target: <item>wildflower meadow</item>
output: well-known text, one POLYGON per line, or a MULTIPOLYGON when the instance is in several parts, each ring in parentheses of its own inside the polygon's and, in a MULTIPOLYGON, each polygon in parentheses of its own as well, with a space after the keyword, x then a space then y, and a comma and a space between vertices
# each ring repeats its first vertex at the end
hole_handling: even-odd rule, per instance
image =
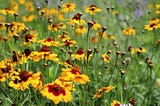
POLYGON ((160 0, 0 0, 0 106, 160 106, 160 0))

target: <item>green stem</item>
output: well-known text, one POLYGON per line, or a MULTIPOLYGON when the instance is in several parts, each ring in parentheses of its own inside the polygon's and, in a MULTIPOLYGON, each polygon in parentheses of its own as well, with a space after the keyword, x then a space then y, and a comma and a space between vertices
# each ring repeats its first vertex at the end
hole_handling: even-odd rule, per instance
POLYGON ((2 87, 0 87, 0 91, 2 91, 2 92, 9 102, 12 104, 14 103, 9 96, 2 87))
POLYGON ((114 73, 115 69, 117 65, 118 55, 116 55, 116 60, 115 64, 113 68, 113 70, 111 74, 107 83, 109 85, 111 79, 114 73))

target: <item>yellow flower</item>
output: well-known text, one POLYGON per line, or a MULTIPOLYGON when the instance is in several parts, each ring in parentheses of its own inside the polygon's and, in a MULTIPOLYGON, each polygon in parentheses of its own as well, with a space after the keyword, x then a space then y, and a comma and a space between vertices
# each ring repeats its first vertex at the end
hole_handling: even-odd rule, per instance
POLYGON ((101 28, 101 25, 95 22, 94 23, 92 27, 94 30, 97 30, 101 28))
MULTIPOLYGON (((5 17, 3 16, 0 17, 0 22, 4 21, 5 17)), ((1 28, 1 25, 0 25, 1 28)), ((0 23, 1 24, 1 23, 0 23)))
POLYGON ((9 14, 12 15, 16 12, 12 10, 11 10, 7 8, 5 9, 0 10, 0 13, 5 15, 9 14))
POLYGON ((120 102, 116 100, 114 100, 111 104, 111 106, 120 106, 120 102))
POLYGON ((66 103, 72 100, 72 96, 70 91, 64 87, 64 86, 57 82, 52 82, 54 83, 45 84, 43 88, 40 92, 41 92, 42 96, 44 96, 49 99, 53 101, 54 104, 58 104, 62 101, 66 102, 66 103))
POLYGON ((35 51, 33 52, 29 55, 29 59, 30 59, 37 62, 41 60, 43 57, 44 59, 44 53, 43 52, 39 52, 35 51))
POLYGON ((130 27, 127 28, 122 31, 122 32, 124 35, 129 36, 133 35, 134 36, 136 31, 135 30, 134 28, 130 27))
POLYGON ((160 28, 160 20, 157 18, 155 18, 151 20, 150 19, 149 24, 146 24, 144 29, 148 30, 149 31, 153 31, 151 30, 160 28))
POLYGON ((132 48, 130 51, 130 52, 132 55, 136 53, 140 54, 141 53, 146 53, 146 48, 141 47, 139 48, 132 48))
POLYGON ((156 4, 156 8, 157 8, 156 14, 160 14, 160 4, 156 4))
MULTIPOLYGON (((46 55, 51 54, 51 51, 49 46, 43 46, 38 52, 36 51, 32 52, 28 57, 30 59, 37 62, 38 61, 44 58, 46 57, 44 56, 48 56, 46 55)), ((54 56, 55 58, 55 55, 54 56)))
POLYGON ((52 46, 56 47, 60 46, 60 43, 54 40, 50 37, 49 38, 37 41, 40 43, 40 44, 48 46, 52 46))
POLYGON ((21 4, 23 4, 27 1, 25 0, 19 0, 17 1, 21 4))
POLYGON ((62 72, 60 76, 61 76, 61 79, 68 81, 72 81, 76 83, 83 84, 87 84, 85 83, 90 82, 90 80, 88 76, 84 74, 83 75, 80 71, 80 68, 77 66, 73 66, 72 68, 68 68, 64 69, 63 67, 62 72))
POLYGON ((93 15, 98 12, 99 12, 103 11, 101 9, 96 7, 96 5, 90 5, 90 7, 85 8, 85 12, 90 14, 93 15))
POLYGON ((76 59, 79 60, 84 60, 86 56, 85 52, 84 52, 83 48, 79 48, 76 53, 77 54, 72 54, 71 57, 76 59))
POLYGON ((97 98, 101 98, 104 91, 104 93, 107 93, 114 89, 114 87, 113 86, 109 86, 107 87, 103 87, 97 90, 96 94, 93 96, 93 99, 97 98))
POLYGON ((113 35, 107 35, 107 38, 110 39, 114 40, 115 38, 115 36, 113 35))
POLYGON ((107 93, 114 89, 116 87, 112 86, 107 86, 109 87, 102 87, 104 92, 107 93))
POLYGON ((10 2, 11 6, 11 9, 15 11, 18 11, 19 7, 19 4, 16 2, 11 0, 10 2))
POLYGON ((149 5, 148 3, 148 9, 153 10, 154 6, 154 5, 150 3, 149 5))
POLYGON ((66 25, 62 23, 55 23, 53 24, 48 26, 48 30, 52 31, 53 32, 57 32, 61 30, 62 29, 66 29, 66 25))
POLYGON ((105 39, 107 38, 106 34, 107 36, 106 32, 99 31, 101 32, 97 32, 96 35, 98 35, 101 39, 101 37, 105 39))
POLYGON ((48 60, 52 60, 52 61, 60 63, 60 59, 57 57, 58 55, 54 53, 48 53, 50 54, 45 54, 45 59, 48 60))
POLYGON ((17 75, 11 77, 12 80, 9 82, 9 86, 15 89, 24 91, 28 88, 32 78, 32 73, 28 71, 23 71, 21 72, 17 75))
POLYGON ((97 43, 98 42, 98 38, 95 36, 94 35, 91 39, 91 40, 93 43, 97 43))
POLYGON ((26 9, 25 7, 26 11, 33 12, 34 11, 34 7, 33 2, 26 2, 25 5, 26 9))
POLYGON ((42 76, 41 72, 36 72, 38 73, 35 73, 32 75, 31 84, 36 90, 36 91, 41 89, 42 87, 42 76))
POLYGON ((33 21, 36 17, 36 15, 29 15, 27 16, 23 16, 22 19, 24 22, 29 22, 33 21))
POLYGON ((86 33, 87 30, 86 29, 83 25, 81 25, 77 27, 76 26, 75 31, 76 35, 78 36, 83 34, 86 33))
POLYGON ((102 54, 102 59, 103 57, 104 62, 109 62, 110 61, 110 57, 105 53, 106 54, 102 54))
POLYGON ((4 22, 0 22, 0 30, 6 30, 5 23, 4 22))
POLYGON ((68 2, 62 5, 62 10, 60 11, 65 12, 71 12, 75 10, 76 6, 77 5, 71 2, 68 2))
POLYGON ((33 31, 31 31, 31 32, 27 34, 24 36, 25 40, 24 45, 30 44, 30 42, 36 42, 37 40, 37 34, 33 31))
POLYGON ((69 47, 73 47, 77 42, 75 40, 65 39, 66 40, 62 41, 62 45, 68 46, 69 47))

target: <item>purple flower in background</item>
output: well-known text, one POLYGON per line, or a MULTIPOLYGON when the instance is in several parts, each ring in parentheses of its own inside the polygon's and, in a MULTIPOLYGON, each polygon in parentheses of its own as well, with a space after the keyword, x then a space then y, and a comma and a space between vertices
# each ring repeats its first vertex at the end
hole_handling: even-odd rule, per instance
POLYGON ((143 14, 143 10, 141 9, 136 9, 134 12, 134 14, 137 20, 137 17, 139 19, 143 14))
POLYGON ((35 0, 35 5, 38 7, 42 7, 39 1, 37 0, 35 0))
POLYGON ((124 17, 120 14, 118 16, 119 20, 124 21, 124 17))

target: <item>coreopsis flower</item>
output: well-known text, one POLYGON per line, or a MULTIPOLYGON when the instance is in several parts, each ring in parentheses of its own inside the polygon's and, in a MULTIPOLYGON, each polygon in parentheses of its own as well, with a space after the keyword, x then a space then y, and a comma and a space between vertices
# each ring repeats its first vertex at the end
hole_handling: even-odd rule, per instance
POLYGON ((1 16, 0 18, 0 22, 4 21, 5 17, 6 16, 1 16))
POLYGON ((57 56, 59 55, 54 53, 48 53, 50 54, 45 54, 44 58, 47 60, 51 60, 55 62, 60 63, 60 60, 57 56))
POLYGON ((36 62, 37 62, 44 58, 44 53, 42 52, 35 51, 31 53, 28 58, 36 62))
POLYGON ((77 24, 77 26, 86 24, 85 20, 81 19, 82 14, 83 13, 79 12, 77 13, 72 17, 68 23, 69 24, 73 26, 76 26, 77 24))
POLYGON ((13 37, 17 34, 20 33, 24 30, 25 30, 26 27, 24 23, 18 22, 11 22, 8 28, 8 38, 12 38, 13 37))
POLYGON ((110 57, 105 53, 106 54, 102 54, 102 59, 103 57, 104 62, 109 62, 110 61, 110 57))
POLYGON ((160 14, 160 4, 156 4, 156 9, 157 7, 156 14, 160 14))
POLYGON ((67 32, 63 32, 62 35, 58 35, 58 39, 62 41, 62 42, 66 42, 65 41, 70 39, 70 38, 67 32))
POLYGON ((30 83, 32 79, 32 72, 28 71, 22 71, 22 72, 15 74, 16 75, 11 77, 11 81, 9 82, 9 86, 17 90, 19 90, 26 91, 24 90, 28 89, 30 83))
POLYGON ((64 45, 68 47, 72 47, 76 44, 78 43, 74 40, 68 39, 64 39, 66 40, 62 41, 62 45, 64 45))
POLYGON ((93 99, 97 98, 101 98, 103 93, 107 93, 114 89, 114 86, 110 86, 106 87, 103 87, 97 90, 96 94, 93 96, 93 99))
POLYGON ((98 38, 96 36, 92 36, 94 37, 91 37, 91 42, 93 43, 97 43, 98 42, 98 38))
POLYGON ((48 26, 48 30, 49 30, 53 32, 57 32, 61 30, 62 29, 66 29, 66 25, 62 23, 56 23, 52 24, 48 26))
POLYGON ((55 81, 55 82, 47 84, 45 84, 40 92, 41 92, 42 96, 44 96, 49 99, 53 101, 54 104, 58 104, 62 101, 66 102, 66 103, 72 100, 72 96, 70 91, 63 86, 62 84, 57 81, 55 81))
POLYGON ((111 103, 111 106, 120 106, 121 104, 119 101, 115 100, 111 103))
POLYGON ((0 13, 4 15, 11 14, 9 15, 14 15, 15 11, 8 9, 10 8, 4 8, 6 9, 2 9, 1 8, 0 13))
POLYGON ((154 5, 150 3, 149 5, 148 3, 148 9, 153 10, 154 9, 154 5))
POLYGON ((144 29, 148 30, 149 31, 153 31, 151 30, 160 28, 160 19, 156 18, 155 18, 151 20, 150 20, 148 24, 145 25, 144 29))
POLYGON ((86 33, 87 29, 82 25, 75 27, 75 32, 77 36, 81 35, 85 33, 86 33))
POLYGON ((33 21, 36 17, 36 15, 29 15, 25 16, 22 16, 22 20, 25 22, 29 22, 33 21))
POLYGON ((34 10, 34 6, 33 2, 29 2, 29 1, 25 3, 25 4, 26 9, 25 7, 26 11, 33 12, 34 10))
POLYGON ((142 53, 146 53, 147 49, 146 51, 146 48, 142 47, 138 48, 131 48, 130 52, 132 55, 136 53, 141 54, 142 53))
POLYGON ((31 84, 36 90, 36 91, 41 89, 42 87, 42 76, 41 72, 37 72, 32 75, 31 84))
POLYGON ((85 52, 84 52, 83 48, 79 48, 76 53, 71 55, 71 57, 76 59, 79 60, 84 60, 86 56, 85 52))
POLYGON ((25 0, 19 0, 17 1, 21 4, 23 4, 27 1, 25 0))
POLYGON ((106 32, 99 31, 101 32, 97 32, 96 35, 100 38, 102 38, 107 39, 107 35, 106 32))
POLYGON ((5 68, 0 67, 0 82, 4 82, 9 78, 12 68, 13 67, 7 66, 5 66, 5 68))
POLYGON ((101 25, 95 22, 92 23, 94 23, 92 27, 94 30, 97 30, 101 28, 101 25))
POLYGON ((31 33, 25 34, 25 42, 22 44, 27 45, 31 43, 29 42, 36 42, 37 40, 37 35, 34 31, 32 32, 33 31, 29 32, 31 33))
POLYGON ((60 74, 61 79, 68 81, 70 81, 81 84, 87 84, 85 83, 90 82, 90 80, 88 76, 84 74, 82 74, 79 67, 78 66, 74 66, 71 68, 63 68, 62 71, 61 76, 60 74))
POLYGON ((107 35, 107 39, 111 39, 114 40, 115 38, 115 36, 111 34, 109 35, 107 35))
POLYGON ((18 2, 16 2, 12 0, 10 1, 11 9, 11 10, 16 11, 18 11, 19 7, 19 6, 18 2))
POLYGON ((60 11, 64 12, 68 13, 66 12, 71 12, 75 10, 76 6, 77 5, 71 2, 68 2, 62 5, 62 10, 60 11))
POLYGON ((95 13, 103 11, 99 8, 97 8, 97 6, 92 4, 91 6, 90 4, 90 7, 85 8, 85 12, 91 14, 89 15, 94 15, 95 13))
POLYGON ((6 30, 6 27, 4 22, 0 22, 0 30, 6 30))
POLYGON ((17 65, 20 64, 28 63, 27 62, 27 57, 25 56, 26 55, 20 52, 17 52, 17 65))
POLYGON ((68 81, 63 78, 63 76, 61 76, 59 77, 54 81, 58 83, 70 91, 75 91, 76 90, 74 86, 74 83, 72 81, 68 81))
POLYGON ((5 82, 7 80, 5 75, 4 74, 0 74, 0 82, 5 82))
POLYGON ((134 36, 136 32, 134 28, 130 27, 129 27, 125 29, 123 29, 122 34, 128 36, 132 36, 130 35, 134 36))
POLYGON ((54 38, 48 37, 47 39, 39 40, 38 42, 43 45, 50 46, 59 47, 60 45, 61 44, 53 39, 54 38))

